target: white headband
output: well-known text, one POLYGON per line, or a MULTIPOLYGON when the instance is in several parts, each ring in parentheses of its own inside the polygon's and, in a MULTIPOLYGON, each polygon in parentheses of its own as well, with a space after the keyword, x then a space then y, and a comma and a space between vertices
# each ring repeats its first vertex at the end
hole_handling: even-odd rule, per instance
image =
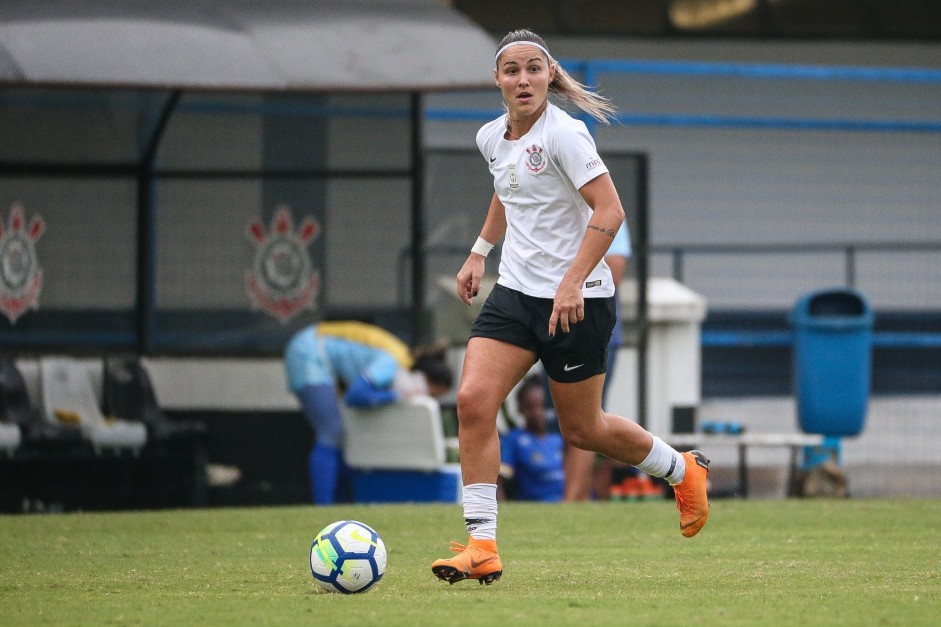
POLYGON ((509 48, 516 45, 530 45, 536 47, 542 51, 551 62, 552 57, 544 47, 536 42, 524 40, 513 41, 505 45, 496 52, 495 59, 495 63, 501 54, 509 48))

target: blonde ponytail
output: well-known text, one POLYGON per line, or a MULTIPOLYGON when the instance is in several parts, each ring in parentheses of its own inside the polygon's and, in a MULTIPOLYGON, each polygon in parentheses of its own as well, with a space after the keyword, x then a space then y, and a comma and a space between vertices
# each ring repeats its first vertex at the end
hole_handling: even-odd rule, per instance
POLYGON ((549 86, 549 91, 565 98, 581 110, 590 115, 601 123, 608 124, 617 117, 617 110, 610 100, 592 91, 586 86, 575 79, 564 70, 560 64, 550 57, 550 63, 554 64, 556 68, 555 78, 549 86))

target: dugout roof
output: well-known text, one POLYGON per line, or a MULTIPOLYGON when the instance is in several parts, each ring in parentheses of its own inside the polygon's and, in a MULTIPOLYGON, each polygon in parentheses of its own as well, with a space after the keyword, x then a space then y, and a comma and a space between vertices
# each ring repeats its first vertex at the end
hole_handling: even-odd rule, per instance
POLYGON ((0 85, 129 87, 183 90, 282 91, 426 91, 491 86, 494 43, 484 31, 460 13, 434 0, 163 0, 147 0, 4 0, 0 5, 0 85))

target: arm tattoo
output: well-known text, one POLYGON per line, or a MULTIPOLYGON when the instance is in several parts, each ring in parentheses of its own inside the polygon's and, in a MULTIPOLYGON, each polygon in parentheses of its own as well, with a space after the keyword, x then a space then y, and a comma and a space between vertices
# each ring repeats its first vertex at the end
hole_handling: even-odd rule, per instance
POLYGON ((587 229, 597 230, 607 235, 613 239, 616 235, 616 231, 612 229, 606 229, 592 224, 588 224, 587 229))

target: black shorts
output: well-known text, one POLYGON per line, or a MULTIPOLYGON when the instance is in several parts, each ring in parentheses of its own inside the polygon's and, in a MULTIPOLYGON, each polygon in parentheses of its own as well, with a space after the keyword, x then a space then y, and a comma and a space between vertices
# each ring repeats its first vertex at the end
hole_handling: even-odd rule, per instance
POLYGON ((553 299, 527 296, 518 291, 497 284, 489 295, 471 328, 470 337, 485 337, 513 344, 536 353, 550 378, 560 382, 578 382, 606 372, 608 344, 615 324, 615 297, 584 298, 585 316, 583 320, 570 326, 570 331, 566 334, 558 324, 554 338, 548 335, 548 326, 553 307, 553 299))

